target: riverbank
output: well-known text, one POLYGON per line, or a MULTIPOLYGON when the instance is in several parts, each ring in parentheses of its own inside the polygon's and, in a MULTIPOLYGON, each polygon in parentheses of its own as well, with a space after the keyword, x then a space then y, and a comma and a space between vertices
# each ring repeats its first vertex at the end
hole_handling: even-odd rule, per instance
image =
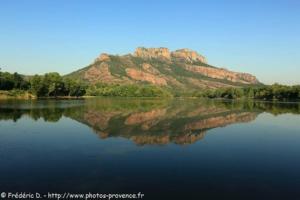
POLYGON ((53 96, 49 97, 38 97, 38 99, 45 99, 45 100, 49 99, 64 100, 80 99, 94 98, 93 97, 95 96, 78 96, 80 97, 72 96, 58 96, 56 97, 53 96))
POLYGON ((37 97, 29 92, 28 91, 20 90, 14 90, 6 91, 0 90, 0 99, 36 99, 37 97))
POLYGON ((25 100, 36 99, 57 99, 61 100, 66 99, 81 99, 92 98, 95 96, 78 96, 80 97, 72 96, 62 96, 52 97, 54 96, 48 97, 37 97, 37 96, 33 94, 28 91, 20 90, 9 90, 11 91, 0 90, 0 100, 3 99, 21 99, 25 100))
POLYGON ((185 99, 209 99, 227 101, 225 100, 236 101, 245 101, 243 100, 252 101, 270 102, 277 103, 299 103, 300 99, 270 99, 250 98, 244 97, 234 98, 216 97, 194 96, 180 96, 158 97, 135 97, 127 96, 129 97, 123 96, 93 96, 89 95, 81 96, 75 97, 77 96, 58 96, 38 97, 28 91, 22 90, 10 90, 8 91, 4 90, 0 90, 0 100, 11 99, 21 99, 26 100, 35 99, 48 100, 46 99, 59 100, 76 100, 92 98, 98 97, 117 98, 132 99, 130 98, 149 99, 168 99, 172 98, 185 99))

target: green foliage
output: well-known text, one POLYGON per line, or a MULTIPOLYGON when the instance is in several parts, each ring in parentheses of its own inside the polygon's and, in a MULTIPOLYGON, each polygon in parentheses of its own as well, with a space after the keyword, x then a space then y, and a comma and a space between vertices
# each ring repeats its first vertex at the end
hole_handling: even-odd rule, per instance
POLYGON ((165 89, 156 86, 150 85, 141 85, 143 86, 135 85, 126 85, 110 84, 110 85, 102 83, 98 83, 98 84, 91 86, 87 89, 87 94, 93 96, 108 96, 129 97, 170 97, 172 94, 165 89))
POLYGON ((223 88, 212 90, 197 91, 192 95, 198 97, 219 98, 235 99, 240 98, 258 99, 271 100, 298 100, 300 97, 299 95, 300 91, 300 86, 287 86, 276 84, 274 84, 270 86, 256 87, 236 88, 223 88))
POLYGON ((118 56, 110 56, 110 61, 108 62, 110 71, 113 75, 122 76, 126 76, 126 72, 124 67, 123 66, 122 68, 123 64, 118 56))
MULTIPOLYGON (((53 122, 57 121, 63 116, 72 118, 82 123, 86 123, 90 120, 96 119, 102 113, 110 113, 114 116, 107 127, 112 131, 117 126, 122 126, 121 130, 124 134, 127 125, 124 122, 124 116, 128 116, 132 113, 139 113, 143 116, 146 116, 148 111, 163 110, 167 109, 167 112, 162 112, 164 119, 154 127, 147 133, 152 134, 157 134, 157 127, 161 125, 163 131, 161 133, 165 134, 165 124, 171 129, 170 134, 182 132, 180 128, 193 121, 197 121, 214 117, 221 117, 236 113, 254 113, 266 112, 276 115, 287 113, 300 114, 300 103, 285 103, 262 101, 227 101, 200 99, 170 99, 166 98, 162 99, 150 98, 145 99, 141 98, 106 98, 92 98, 85 101, 83 105, 81 101, 60 101, 46 100, 42 102, 36 101, 22 101, 14 100, 5 101, 6 106, 0 106, 0 120, 12 120, 16 121, 25 115, 35 120, 42 119, 49 122, 53 122), (197 115, 190 115, 196 111, 197 115), (87 118, 86 115, 92 116, 87 118)), ((131 125, 128 131, 137 135, 146 130, 144 128, 142 132, 133 130, 131 125)), ((93 128, 97 128, 100 123, 92 123, 93 128)))
POLYGON ((213 66, 206 63, 205 63, 198 61, 192 61, 192 63, 190 64, 201 66, 213 68, 217 68, 213 66))
POLYGON ((46 85, 48 89, 48 93, 47 96, 55 96, 55 97, 59 95, 64 95, 64 84, 62 80, 62 78, 58 73, 54 72, 52 73, 46 73, 43 78, 43 82, 45 86, 46 85))
POLYGON ((12 74, 8 72, 0 72, 0 90, 4 90, 21 89, 25 90, 28 89, 30 87, 29 82, 25 80, 24 79, 20 74, 16 73, 12 74))
POLYGON ((32 77, 30 81, 31 85, 31 89, 30 87, 31 92, 38 96, 46 96, 47 93, 48 95, 48 89, 47 85, 43 82, 43 77, 38 75, 36 75, 32 77))
POLYGON ((86 91, 86 85, 81 82, 70 79, 63 80, 63 78, 57 73, 48 73, 43 76, 37 75, 36 75, 31 78, 31 91, 39 97, 47 97, 68 96, 75 96, 77 97, 85 95, 86 91))
POLYGON ((207 90, 194 93, 194 96, 199 97, 217 98, 221 98, 234 99, 244 97, 244 90, 241 88, 219 88, 221 89, 211 90, 207 90))
POLYGON ((299 99, 300 86, 288 86, 277 84, 272 84, 274 85, 257 88, 254 89, 254 97, 257 99, 276 100, 282 100, 299 99))
MULTIPOLYGON (((29 81, 25 80, 24 76, 17 73, 0 72, 0 90, 17 91, 9 94, 17 96, 23 91, 27 90, 39 97, 75 96, 77 97, 85 95, 98 96, 132 97, 160 97, 183 96, 188 96, 214 98, 239 99, 238 98, 258 99, 269 100, 300 100, 300 85, 292 86, 287 86, 278 84, 274 84, 269 86, 253 86, 234 88, 233 87, 214 89, 205 89, 196 91, 191 94, 191 91, 170 90, 166 88, 147 84, 137 85, 139 84, 125 85, 100 83, 88 86, 80 80, 72 78, 63 78, 58 73, 54 72, 43 75, 36 75, 31 77, 29 81)), ((173 63, 174 64, 169 65, 173 68, 172 72, 167 72, 174 77, 179 74, 192 77, 195 76, 201 76, 187 71, 173 63)), ((156 66, 159 71, 166 71, 159 60, 151 59, 151 65, 156 66)), ((143 60, 133 59, 134 63, 141 63, 143 60)), ((114 57, 112 62, 118 63, 121 62, 115 59, 114 57)), ((121 73, 120 71, 116 72, 117 73, 121 73)))
POLYGON ((64 83, 65 88, 64 92, 69 96, 81 96, 85 95, 87 86, 85 84, 78 82, 74 81, 76 80, 70 79, 66 79, 64 83))
POLYGON ((32 94, 25 90, 13 89, 11 90, 0 90, 0 99, 30 99, 35 98, 32 94))

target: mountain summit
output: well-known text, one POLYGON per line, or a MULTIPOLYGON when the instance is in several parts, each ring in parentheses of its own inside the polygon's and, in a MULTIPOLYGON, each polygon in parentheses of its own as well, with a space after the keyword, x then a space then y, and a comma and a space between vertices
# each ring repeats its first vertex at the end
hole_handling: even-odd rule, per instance
POLYGON ((186 48, 173 51, 163 47, 159 48, 150 48, 138 47, 134 53, 121 56, 117 55, 111 55, 104 53, 95 59, 93 63, 84 68, 67 75, 66 76, 68 77, 82 80, 91 84, 101 83, 118 84, 151 84, 159 86, 168 87, 174 89, 192 89, 211 88, 232 87, 236 87, 259 84, 259 82, 253 74, 234 72, 223 68, 219 68, 208 64, 206 58, 195 51, 186 48))

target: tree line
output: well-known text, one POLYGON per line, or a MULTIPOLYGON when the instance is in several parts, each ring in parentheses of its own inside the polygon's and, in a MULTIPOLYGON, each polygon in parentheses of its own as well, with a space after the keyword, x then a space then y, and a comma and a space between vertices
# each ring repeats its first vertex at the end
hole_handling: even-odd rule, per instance
POLYGON ((54 72, 52 73, 46 73, 46 74, 42 76, 38 75, 35 75, 30 79, 31 91, 39 97, 48 97, 67 96, 75 96, 77 97, 85 95, 87 86, 83 83, 72 79, 63 79, 58 73, 54 72))
POLYGON ((115 84, 97 83, 97 84, 89 86, 87 90, 87 94, 91 96, 108 96, 129 97, 171 97, 172 95, 168 90, 152 85, 141 85, 133 84, 123 85, 115 84))
POLYGON ((30 84, 29 82, 25 80, 23 76, 17 73, 13 73, 13 74, 6 72, 0 72, 0 90, 10 90, 14 89, 27 90, 30 88, 30 84))
POLYGON ((38 97, 46 97, 69 96, 75 96, 77 97, 85 95, 87 86, 81 82, 70 79, 65 79, 56 72, 48 73, 41 75, 35 75, 31 77, 26 77, 21 75, 17 73, 0 72, 0 90, 25 90, 30 92, 38 97))
POLYGON ((218 98, 236 99, 241 98, 258 99, 269 100, 299 100, 300 98, 300 85, 292 86, 281 85, 277 83, 269 86, 252 87, 238 88, 222 88, 211 90, 196 91, 196 92, 192 95, 197 97, 218 98))
MULTIPOLYGON (((136 84, 126 85, 113 84, 99 83, 91 85, 87 85, 83 82, 68 78, 64 78, 58 73, 54 72, 41 75, 35 75, 30 77, 26 77, 17 73, 0 72, 0 90, 17 90, 28 91, 38 97, 76 96, 77 97, 82 96, 86 94, 92 96, 108 96, 131 97, 166 97, 177 96, 176 92, 160 87, 152 85, 140 85, 136 84)), ((274 84, 269 86, 261 86, 253 87, 255 86, 240 88, 232 88, 206 89, 196 91, 191 94, 185 96, 212 98, 222 98, 231 99, 246 98, 253 99, 276 100, 300 100, 300 85, 293 86, 289 86, 277 84, 274 84)))
POLYGON ((169 97, 173 95, 165 89, 152 85, 136 85, 138 84, 130 85, 109 84, 103 83, 99 83, 92 85, 88 85, 84 83, 73 79, 67 78, 63 78, 60 74, 55 72, 49 73, 42 75, 35 75, 31 77, 26 77, 21 75, 17 73, 12 74, 7 72, 0 72, 0 90, 25 90, 30 92, 38 97, 47 97, 70 96, 77 96, 77 97, 85 95, 96 96, 107 96, 130 97, 169 97))

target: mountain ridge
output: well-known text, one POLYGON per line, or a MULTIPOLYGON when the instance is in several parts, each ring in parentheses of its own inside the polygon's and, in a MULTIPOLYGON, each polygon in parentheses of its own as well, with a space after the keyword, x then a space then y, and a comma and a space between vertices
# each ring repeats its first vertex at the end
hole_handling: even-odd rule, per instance
POLYGON ((109 84, 147 84, 176 89, 195 89, 193 90, 206 88, 210 89, 228 87, 240 87, 260 84, 256 77, 250 74, 231 71, 223 68, 219 68, 208 64, 206 57, 193 50, 185 48, 172 51, 165 47, 153 48, 138 47, 133 54, 119 55, 112 55, 105 53, 101 54, 89 65, 65 76, 70 78, 79 79, 90 84, 104 83, 109 84))

